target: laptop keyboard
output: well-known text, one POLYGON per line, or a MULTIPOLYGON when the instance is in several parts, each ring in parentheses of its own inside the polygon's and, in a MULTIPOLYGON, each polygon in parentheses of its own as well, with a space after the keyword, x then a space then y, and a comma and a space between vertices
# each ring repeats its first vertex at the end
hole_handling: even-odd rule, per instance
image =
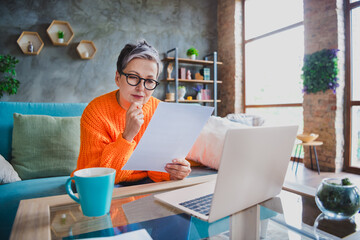
POLYGON ((197 198, 187 201, 180 203, 180 205, 207 216, 209 215, 213 194, 208 194, 210 195, 207 195, 197 198))

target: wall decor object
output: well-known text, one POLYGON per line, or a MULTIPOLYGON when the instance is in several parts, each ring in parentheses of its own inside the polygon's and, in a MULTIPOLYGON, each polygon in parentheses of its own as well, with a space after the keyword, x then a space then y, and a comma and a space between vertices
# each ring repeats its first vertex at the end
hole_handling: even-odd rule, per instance
POLYGON ((62 46, 66 46, 70 43, 74 36, 74 33, 70 24, 66 21, 53 20, 47 30, 47 33, 53 44, 53 45, 62 46), (62 35, 63 39, 59 41, 59 36, 61 37, 62 35))
POLYGON ((179 70, 179 79, 186 79, 186 68, 182 67, 180 68, 179 68, 178 72, 179 70))
POLYGON ((184 99, 186 92, 186 87, 184 86, 179 86, 178 89, 178 99, 181 100, 185 100, 185 97, 184 99))
POLYGON ((195 73, 195 79, 200 80, 204 80, 204 77, 199 73, 195 73))
POLYGON ((88 60, 93 58, 97 50, 94 43, 92 41, 86 40, 81 40, 76 49, 81 59, 85 59, 88 60))
POLYGON ((202 68, 204 69, 200 69, 200 73, 203 77, 204 80, 210 80, 210 68, 202 68))
POLYGON ((28 52, 31 53, 34 51, 34 47, 31 41, 29 41, 28 44, 28 52))
POLYGON ((168 78, 171 78, 171 76, 173 69, 173 63, 169 63, 167 68, 168 78))
POLYGON ((31 55, 38 55, 42 49, 44 45, 43 41, 42 40, 37 32, 34 32, 24 31, 20 36, 17 41, 17 43, 21 49, 24 54, 31 55))
POLYGON ((321 91, 325 92, 326 90, 331 89, 335 95, 336 91, 336 88, 340 85, 337 83, 338 79, 338 59, 337 55, 338 49, 324 49, 314 53, 305 55, 304 60, 304 64, 302 69, 303 73, 301 76, 303 80, 303 92, 308 93, 315 93, 321 91))
POLYGON ((192 79, 191 75, 191 71, 189 70, 187 70, 187 72, 186 79, 191 80, 192 79))

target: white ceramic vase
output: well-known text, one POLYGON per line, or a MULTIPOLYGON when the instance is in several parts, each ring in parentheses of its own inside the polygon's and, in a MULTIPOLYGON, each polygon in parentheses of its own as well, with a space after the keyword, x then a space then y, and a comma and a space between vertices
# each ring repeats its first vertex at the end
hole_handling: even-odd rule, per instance
POLYGON ((64 39, 62 38, 58 38, 58 42, 61 43, 65 42, 64 41, 64 39))
POLYGON ((196 96, 197 101, 198 100, 202 100, 201 96, 201 92, 198 92, 196 96))
POLYGON ((186 100, 184 98, 186 93, 186 89, 184 88, 178 88, 178 99, 181 100, 186 100))
POLYGON ((191 60, 196 60, 196 55, 194 54, 190 56, 191 60))

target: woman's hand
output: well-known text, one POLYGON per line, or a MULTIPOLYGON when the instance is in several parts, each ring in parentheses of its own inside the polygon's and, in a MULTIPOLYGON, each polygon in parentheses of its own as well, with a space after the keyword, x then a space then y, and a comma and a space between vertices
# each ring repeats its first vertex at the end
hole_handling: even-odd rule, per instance
POLYGON ((144 122, 144 117, 141 104, 136 102, 133 102, 128 109, 126 113, 126 123, 124 131, 122 135, 124 139, 125 139, 130 142, 133 140, 133 139, 138 133, 141 127, 144 122))
POLYGON ((175 159, 171 161, 173 162, 172 163, 168 163, 165 167, 165 169, 170 175, 170 179, 173 180, 181 180, 188 176, 190 174, 191 170, 190 163, 184 159, 175 159))

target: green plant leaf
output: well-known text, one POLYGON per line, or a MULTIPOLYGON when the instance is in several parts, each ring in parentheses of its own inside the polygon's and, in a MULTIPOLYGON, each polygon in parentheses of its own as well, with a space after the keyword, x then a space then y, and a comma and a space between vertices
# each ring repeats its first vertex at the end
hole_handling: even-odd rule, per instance
POLYGON ((16 78, 15 80, 16 73, 15 68, 16 64, 20 61, 14 57, 10 55, 0 55, 0 71, 1 75, 0 82, 0 98, 2 97, 4 92, 8 93, 9 95, 16 94, 20 83, 16 78))
POLYGON ((331 89, 335 92, 335 91, 338 86, 337 80, 338 70, 337 66, 338 62, 337 54, 338 50, 336 49, 324 49, 309 55, 304 56, 303 74, 300 76, 303 80, 304 92, 309 93, 315 93, 321 91, 325 92, 326 90, 331 89))

